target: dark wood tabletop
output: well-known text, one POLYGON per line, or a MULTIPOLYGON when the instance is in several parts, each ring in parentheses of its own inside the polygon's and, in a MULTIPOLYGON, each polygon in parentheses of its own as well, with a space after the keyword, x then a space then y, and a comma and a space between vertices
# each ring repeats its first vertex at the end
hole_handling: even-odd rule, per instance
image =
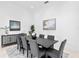
POLYGON ((58 42, 58 40, 47 39, 37 38, 36 41, 37 39, 37 44, 39 44, 46 48, 48 48, 52 46, 54 44, 58 42))

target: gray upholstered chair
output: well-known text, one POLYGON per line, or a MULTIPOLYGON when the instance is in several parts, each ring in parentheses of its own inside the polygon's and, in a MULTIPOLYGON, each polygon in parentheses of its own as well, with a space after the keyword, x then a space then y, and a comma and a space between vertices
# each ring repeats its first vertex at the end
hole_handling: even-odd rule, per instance
POLYGON ((21 39, 23 48, 23 55, 25 50, 27 51, 27 58, 28 56, 28 49, 29 51, 28 47, 29 49, 28 45, 27 36, 25 35, 21 35, 21 39))
POLYGON ((54 40, 54 36, 53 35, 49 35, 48 34, 47 39, 51 39, 54 40))
POLYGON ((44 50, 40 50, 38 47, 37 42, 36 44, 36 40, 30 40, 29 43, 30 43, 31 55, 32 58, 40 58, 45 55, 45 51, 44 50))
POLYGON ((22 48, 21 39, 19 35, 17 35, 17 40, 16 38, 17 45, 17 49, 19 49, 21 51, 22 48))
MULTIPOLYGON (((48 34, 47 39, 54 40, 55 37, 53 35, 49 35, 48 34)), ((54 49, 54 45, 53 44, 51 48, 54 49)))
POLYGON ((45 35, 43 34, 41 34, 40 33, 39 38, 43 38, 43 40, 45 35))
POLYGON ((60 46, 59 50, 53 49, 51 49, 51 48, 47 50, 47 56, 54 58, 62 58, 63 56, 63 52, 66 41, 65 39, 64 42, 63 40, 60 46))

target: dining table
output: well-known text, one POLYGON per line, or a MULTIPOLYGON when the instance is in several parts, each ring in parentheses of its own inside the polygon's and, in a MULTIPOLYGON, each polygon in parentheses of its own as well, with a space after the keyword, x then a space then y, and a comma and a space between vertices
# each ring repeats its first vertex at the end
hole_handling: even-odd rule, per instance
POLYGON ((41 45, 45 50, 45 58, 47 58, 47 50, 51 47, 56 43, 59 41, 57 40, 47 39, 43 38, 45 39, 41 38, 37 38, 36 41, 37 39, 37 44, 41 45))
POLYGON ((38 44, 46 48, 49 48, 53 45, 58 42, 58 40, 46 39, 40 38, 38 38, 36 39, 37 43, 38 44))
POLYGON ((28 42, 30 40, 36 40, 37 44, 42 46, 43 48, 44 46, 45 52, 45 57, 47 57, 47 56, 46 52, 48 48, 52 47, 54 44, 58 42, 58 40, 54 40, 45 38, 41 38, 37 37, 36 39, 32 39, 30 36, 28 40, 27 38, 28 42))
MULTIPOLYGON (((58 40, 54 40, 45 38, 41 38, 37 37, 37 38, 33 40, 36 40, 37 44, 38 44, 46 48, 49 48, 53 45, 58 42, 58 40)), ((30 40, 32 40, 30 36, 28 40, 27 38, 28 42, 30 40)))

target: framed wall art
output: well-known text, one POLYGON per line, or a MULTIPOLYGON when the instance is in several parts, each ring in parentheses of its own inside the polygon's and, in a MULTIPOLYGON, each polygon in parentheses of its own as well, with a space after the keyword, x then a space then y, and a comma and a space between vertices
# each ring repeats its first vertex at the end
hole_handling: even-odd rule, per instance
POLYGON ((19 31, 20 29, 20 21, 10 20, 9 23, 10 31, 19 31))
POLYGON ((53 19, 43 20, 43 30, 56 30, 56 18, 51 18, 53 19))

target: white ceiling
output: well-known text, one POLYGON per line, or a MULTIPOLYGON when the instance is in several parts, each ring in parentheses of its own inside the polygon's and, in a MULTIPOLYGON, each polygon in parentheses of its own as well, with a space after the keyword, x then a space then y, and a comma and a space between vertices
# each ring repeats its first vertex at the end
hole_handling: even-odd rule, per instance
POLYGON ((11 6, 11 7, 15 6, 20 7, 26 10, 28 9, 29 10, 33 12, 35 12, 35 11, 45 7, 49 5, 50 5, 51 0, 48 4, 44 4, 45 1, 0 1, 0 7, 4 7, 4 6, 8 7, 11 6))
POLYGON ((57 2, 55 1, 49 1, 49 3, 45 4, 43 3, 46 1, 0 1, 0 7, 2 5, 6 6, 4 5, 9 6, 20 6, 24 8, 36 8, 34 9, 38 8, 37 9, 41 7, 42 9, 45 5, 46 6, 57 2))
MULTIPOLYGON (((10 6, 15 6, 20 7, 26 9, 28 9, 34 11, 38 10, 42 8, 51 7, 49 6, 53 7, 61 5, 65 5, 63 4, 70 2, 68 1, 49 1, 49 3, 45 4, 43 3, 46 1, 0 1, 0 6, 7 6, 5 7, 10 6)), ((76 3, 77 3, 77 2, 76 1, 76 3)), ((79 3, 78 2, 78 4, 79 4, 79 3)))
POLYGON ((34 6, 34 8, 40 8, 38 7, 42 6, 40 7, 52 4, 53 5, 59 4, 63 4, 67 2, 72 2, 70 1, 49 1, 49 3, 48 4, 44 4, 45 1, 0 1, 0 5, 6 5, 10 6, 14 5, 21 6, 28 8, 31 8, 29 7, 34 6))
POLYGON ((61 3, 63 2, 53 1, 49 1, 49 3, 48 4, 44 4, 45 1, 0 1, 0 7, 2 5, 6 6, 4 5, 9 6, 15 6, 13 5, 18 6, 20 6, 24 8, 36 8, 34 9, 38 8, 37 9, 41 7, 42 8, 45 6, 52 4, 53 4, 53 5, 57 3, 61 3))
POLYGON ((44 5, 44 1, 0 1, 0 5, 4 5, 5 7, 5 5, 10 6, 16 5, 17 6, 21 6, 27 8, 31 8, 35 7, 36 8, 42 5, 44 5))

